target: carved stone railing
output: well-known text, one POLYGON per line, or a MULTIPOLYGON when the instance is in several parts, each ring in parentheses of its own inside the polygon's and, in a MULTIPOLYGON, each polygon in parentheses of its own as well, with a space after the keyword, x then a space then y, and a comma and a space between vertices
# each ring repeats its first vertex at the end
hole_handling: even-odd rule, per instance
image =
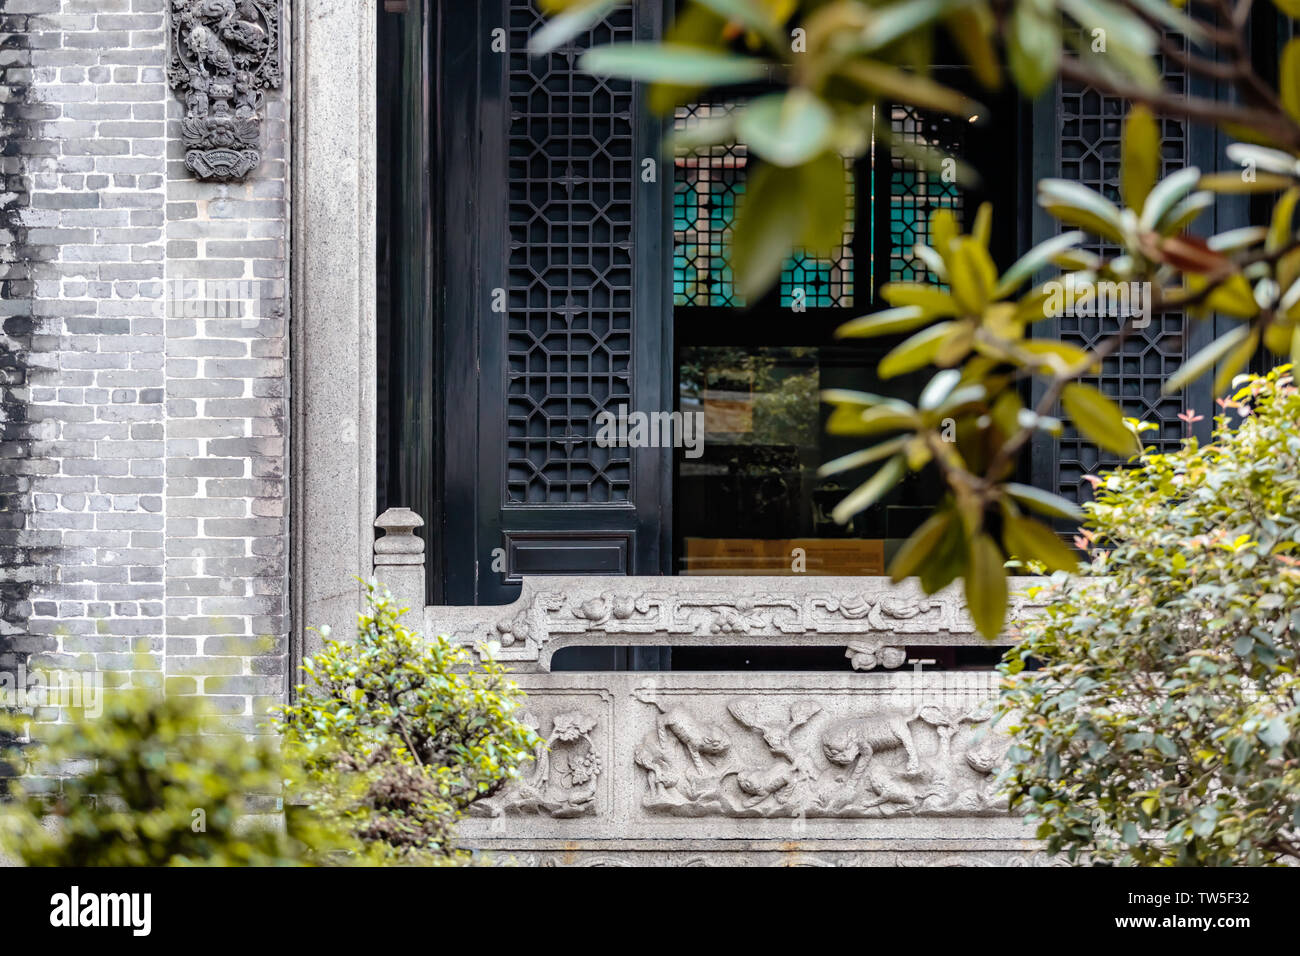
MULTIPOLYGON (((897 586, 876 577, 683 577, 526 577, 519 600, 505 607, 425 607, 424 627, 507 661, 527 696, 526 718, 546 742, 520 783, 494 798, 460 826, 465 844, 494 853, 496 859, 535 864, 716 863, 833 863, 894 865, 1033 864, 1044 862, 1024 822, 1008 813, 994 780, 1008 743, 992 707, 998 677, 992 670, 927 672, 905 668, 905 647, 988 645, 974 630, 956 589, 926 597, 912 581, 897 586), (843 646, 856 671, 839 673, 551 672, 552 655, 565 646, 764 646, 790 647, 843 646)), ((420 518, 405 509, 386 512, 376 524, 388 533, 376 542, 376 576, 407 602, 423 593, 423 547, 413 535, 420 518)), ((1013 601, 1013 622, 1035 608, 1022 590, 1036 581, 1025 578, 1013 601)))

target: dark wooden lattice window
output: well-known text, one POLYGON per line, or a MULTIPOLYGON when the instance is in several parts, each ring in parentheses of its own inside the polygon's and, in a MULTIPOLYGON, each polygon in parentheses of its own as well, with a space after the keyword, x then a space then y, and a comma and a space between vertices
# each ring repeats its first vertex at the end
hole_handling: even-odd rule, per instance
MULTIPOLYGON (((1158 429, 1144 433, 1143 442, 1164 451, 1175 448, 1186 429, 1177 416, 1189 406, 1186 394, 1162 395, 1161 386, 1184 361, 1187 354, 1188 319, 1180 312, 1152 316, 1151 324, 1129 337, 1119 352, 1105 361, 1099 375, 1084 379, 1120 402, 1126 415, 1158 424, 1158 429)), ((1130 105, 1123 99, 1065 82, 1058 87, 1058 113, 1060 120, 1059 175, 1103 192, 1118 203, 1122 123, 1130 105)), ((1082 477, 1122 463, 1068 429, 1059 444, 1050 475, 1050 486, 1067 497, 1082 501, 1091 498, 1091 485, 1082 477)), ((1088 349, 1114 334, 1125 320, 1115 316, 1089 317, 1062 316, 1058 321, 1058 334, 1064 341, 1088 349)), ((1162 176, 1189 164, 1189 140, 1186 122, 1167 118, 1162 120, 1162 176)), ((1168 60, 1162 64, 1166 85, 1174 95, 1188 95, 1188 78, 1178 63, 1168 60)), ((1098 253, 1116 255, 1119 248, 1097 241, 1087 247, 1098 253)))
POLYGON ((509 259, 508 276, 506 503, 602 505, 630 500, 633 469, 628 448, 600 448, 594 441, 597 413, 629 402, 632 390, 634 216, 633 94, 630 82, 592 76, 575 68, 578 52, 594 44, 633 40, 633 8, 621 6, 570 46, 542 57, 528 55, 527 40, 545 21, 533 0, 512 0, 510 7, 508 178, 509 259))

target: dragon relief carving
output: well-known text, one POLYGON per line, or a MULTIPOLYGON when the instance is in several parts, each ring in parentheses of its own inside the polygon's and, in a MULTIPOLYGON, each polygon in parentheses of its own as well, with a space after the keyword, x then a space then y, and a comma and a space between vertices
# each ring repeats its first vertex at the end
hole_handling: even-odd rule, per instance
POLYGON ((813 700, 797 700, 785 707, 746 696, 725 703, 731 725, 708 720, 684 704, 665 703, 650 689, 640 688, 632 695, 657 711, 653 728, 633 753, 634 763, 646 773, 642 808, 654 813, 678 816, 781 817, 886 817, 900 815, 976 815, 1006 812, 1007 802, 998 792, 996 774, 1010 741, 992 730, 993 714, 988 704, 965 710, 932 703, 905 705, 885 699, 857 715, 833 716, 813 700), (746 734, 756 734, 766 750, 755 760, 755 748, 739 746, 746 734))
POLYGON ((181 126, 187 167, 200 179, 224 182, 241 180, 261 163, 260 114, 266 90, 281 86, 279 33, 281 20, 280 0, 170 0, 172 47, 167 73, 168 81, 186 105, 181 126))
MULTIPOLYGON (((536 749, 531 767, 522 778, 497 795, 472 805, 471 814, 496 818, 506 814, 535 813, 561 819, 595 815, 597 788, 603 765, 593 735, 598 722, 597 718, 582 710, 566 710, 552 717, 550 732, 536 749)), ((533 714, 525 714, 522 721, 540 735, 541 721, 533 714)))

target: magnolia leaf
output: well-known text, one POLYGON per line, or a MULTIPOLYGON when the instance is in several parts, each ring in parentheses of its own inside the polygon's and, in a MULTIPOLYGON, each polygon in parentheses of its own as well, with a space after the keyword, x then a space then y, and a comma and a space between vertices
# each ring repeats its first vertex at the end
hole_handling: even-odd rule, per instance
POLYGON ((878 366, 878 373, 884 380, 913 371, 931 363, 942 345, 946 336, 957 329, 957 323, 949 321, 938 323, 917 333, 898 345, 881 360, 878 366))
POLYGON ((1249 335, 1224 357, 1215 378, 1213 388, 1215 396, 1221 395, 1228 389, 1236 375, 1242 371, 1258 349, 1260 335, 1257 329, 1251 329, 1249 335))
POLYGON ((1247 325, 1239 325, 1201 349, 1184 363, 1162 386, 1162 392, 1167 395, 1177 392, 1206 373, 1222 358, 1230 351, 1250 336, 1251 328, 1247 325))
POLYGON ((580 57, 578 65, 582 71, 603 76, 617 76, 633 80, 669 83, 675 85, 706 86, 737 84, 761 80, 768 75, 770 64, 753 57, 733 55, 685 45, 628 42, 604 45, 590 49, 580 57))
POLYGON ((929 322, 932 316, 919 306, 903 306, 856 318, 838 327, 834 334, 836 338, 863 338, 894 334, 911 330, 929 322))
POLYGON ((1003 541, 1010 556, 1028 560, 1040 561, 1049 569, 1055 571, 1077 571, 1080 559, 1078 554, 1072 550, 1048 527, 1030 518, 1004 513, 1003 520, 1003 541))
POLYGON ((770 94, 757 98, 746 107, 736 122, 737 137, 763 159, 782 167, 800 166, 825 150, 832 131, 833 117, 830 109, 820 98, 803 88, 794 88, 785 93, 770 94))
POLYGON ((775 281, 802 232, 805 209, 800 199, 798 171, 778 166, 763 165, 750 176, 745 194, 737 211, 730 244, 731 261, 739 290, 747 298, 758 296, 775 281))
POLYGON ((1093 386, 1075 382, 1065 386, 1061 399, 1062 405, 1081 434, 1100 447, 1118 454, 1128 456, 1138 453, 1141 449, 1136 437, 1124 423, 1124 417, 1119 407, 1093 386))
POLYGON ((889 574, 895 583, 914 574, 921 563, 933 556, 940 541, 952 531, 953 513, 945 509, 932 515, 897 549, 889 568, 889 574))
POLYGON ((1160 140, 1158 124, 1147 107, 1140 104, 1131 107, 1123 125, 1121 163, 1121 192, 1125 203, 1130 209, 1141 210, 1158 177, 1160 162, 1160 140))
POLYGON ((856 48, 864 52, 870 52, 887 45, 933 20, 945 12, 952 0, 904 0, 873 10, 874 15, 857 39, 856 48))
POLYGON ((968 314, 974 315, 982 312, 988 305, 997 282, 996 268, 985 246, 973 238, 961 238, 956 241, 947 260, 953 296, 968 314))
POLYGON ((996 25, 988 7, 981 4, 955 10, 945 16, 944 21, 949 35, 959 49, 977 79, 985 88, 996 89, 1001 86, 1002 76, 998 57, 992 41, 996 25))
POLYGON ((708 8, 727 21, 738 23, 762 37, 774 48, 780 49, 786 42, 777 29, 778 24, 773 21, 767 4, 755 3, 750 0, 694 0, 698 5, 708 8))
POLYGON ((878 62, 858 59, 840 66, 839 74, 871 90, 884 94, 886 98, 927 109, 956 115, 964 119, 980 115, 983 109, 980 105, 952 89, 944 86, 916 73, 906 71, 878 62))
POLYGON ((814 256, 831 257, 845 242, 845 229, 847 222, 849 180, 842 156, 833 151, 826 151, 798 169, 803 184, 804 222, 799 241, 803 249, 814 256))
POLYGON ((892 307, 917 306, 929 317, 949 317, 957 314, 959 307, 953 297, 938 286, 916 283, 890 282, 881 287, 880 294, 892 307))
POLYGON ((1008 605, 1007 585, 1003 554, 994 540, 986 533, 980 531, 971 542, 969 564, 964 584, 967 607, 979 633, 989 640, 996 639, 1002 630, 1008 605))
POLYGON ((1003 486, 1003 490, 1020 504, 1045 515, 1077 521, 1082 521, 1084 517, 1083 511, 1075 503, 1057 495, 1034 487, 1017 483, 1009 483, 1003 486))
POLYGON ((890 491, 901 479, 906 472, 905 459, 900 455, 889 460, 868 480, 844 498, 832 511, 832 519, 840 524, 845 524, 856 514, 869 507, 890 491))
POLYGON ((599 22, 616 6, 623 0, 593 0, 588 2, 571 6, 551 18, 529 39, 528 52, 534 55, 543 55, 552 52, 599 22))
POLYGON ((1300 120, 1300 38, 1292 38, 1286 44, 1281 54, 1279 70, 1279 92, 1283 108, 1292 119, 1300 120))
POLYGON ((1045 179, 1038 182, 1038 201, 1050 214, 1063 221, 1117 242, 1123 242, 1123 226, 1119 208, 1101 195, 1076 182, 1057 179, 1045 179))
POLYGON ((865 449, 854 452, 821 465, 817 471, 818 477, 824 477, 855 469, 888 457, 900 451, 909 440, 909 436, 904 435, 865 449))
POLYGON ((1085 233, 1075 230, 1051 238, 1030 249, 1006 270, 994 291, 994 298, 1001 298, 1009 294, 1025 281, 1031 279, 1034 273, 1050 264, 1055 256, 1072 249, 1085 239, 1085 233))
POLYGON ((1186 167, 1175 172, 1156 183, 1147 196, 1139 220, 1139 228, 1145 231, 1153 230, 1175 204, 1194 188, 1200 178, 1200 170, 1195 167, 1186 167))
POLYGON ((1245 180, 1240 172, 1222 172, 1203 175, 1197 184, 1197 188, 1222 193, 1242 193, 1277 192, 1294 185, 1294 179, 1276 173, 1256 172, 1254 179, 1245 180))
POLYGON ((1289 246, 1295 209, 1300 196, 1300 187, 1293 187, 1285 192, 1276 202, 1265 243, 1265 251, 1274 252, 1289 246))
POLYGON ((1028 98, 1035 98, 1045 90, 1055 77, 1060 63, 1062 42, 1060 21, 1055 11, 1043 12, 1037 4, 1023 0, 1015 5, 1006 35, 1008 68, 1017 85, 1028 98))

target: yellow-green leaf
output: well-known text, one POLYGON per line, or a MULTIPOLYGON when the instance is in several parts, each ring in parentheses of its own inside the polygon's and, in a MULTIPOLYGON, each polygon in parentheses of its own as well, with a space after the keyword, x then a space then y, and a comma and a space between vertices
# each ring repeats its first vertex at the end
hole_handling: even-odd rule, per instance
POLYGON ((988 305, 997 282, 996 267, 991 258, 986 247, 973 238, 961 238, 952 247, 952 252, 947 261, 953 295, 967 314, 978 314, 988 305))
POLYGON ((949 321, 935 324, 913 335, 890 351, 879 363, 878 372, 881 378, 887 379, 916 370, 932 362, 948 334, 956 329, 957 323, 949 321))
POLYGON ((896 456, 885 463, 873 476, 844 498, 832 511, 832 518, 839 524, 846 524, 853 516, 876 502, 893 488, 907 471, 903 456, 896 456))
POLYGON ((964 582, 967 607, 979 633, 989 640, 995 639, 1000 633, 1004 624, 1008 601, 1006 577, 1002 552, 994 540, 987 533, 981 532, 971 542, 969 565, 964 582))
POLYGON ((915 573, 917 568, 929 557, 935 554, 937 546, 946 534, 950 533, 953 519, 953 512, 945 510, 932 515, 900 546, 891 563, 889 570, 890 576, 895 583, 915 573))
POLYGON ((1284 109, 1293 119, 1300 120, 1300 38, 1292 38, 1285 46, 1281 55, 1279 71, 1279 94, 1284 109))
POLYGON ((1122 411, 1116 404, 1092 386, 1076 382, 1065 386, 1062 395, 1062 405, 1080 433, 1097 445, 1109 451, 1127 456, 1139 453, 1140 447, 1137 438, 1124 423, 1122 411))
POLYGON ((1123 126, 1121 167, 1122 171, 1121 190, 1125 205, 1132 209, 1140 211, 1158 176, 1160 159, 1160 140, 1158 126, 1149 109, 1139 104, 1131 108, 1123 126))
POLYGON ((838 327, 834 334, 836 338, 863 338, 894 334, 909 331, 929 322, 931 317, 921 306, 910 305, 897 308, 893 308, 854 319, 838 327))
POLYGON ((1078 569, 1079 555, 1062 542, 1050 528, 1031 518, 1004 513, 1003 540, 1009 555, 1026 560, 1036 560, 1042 562, 1049 570, 1072 571, 1078 569))

